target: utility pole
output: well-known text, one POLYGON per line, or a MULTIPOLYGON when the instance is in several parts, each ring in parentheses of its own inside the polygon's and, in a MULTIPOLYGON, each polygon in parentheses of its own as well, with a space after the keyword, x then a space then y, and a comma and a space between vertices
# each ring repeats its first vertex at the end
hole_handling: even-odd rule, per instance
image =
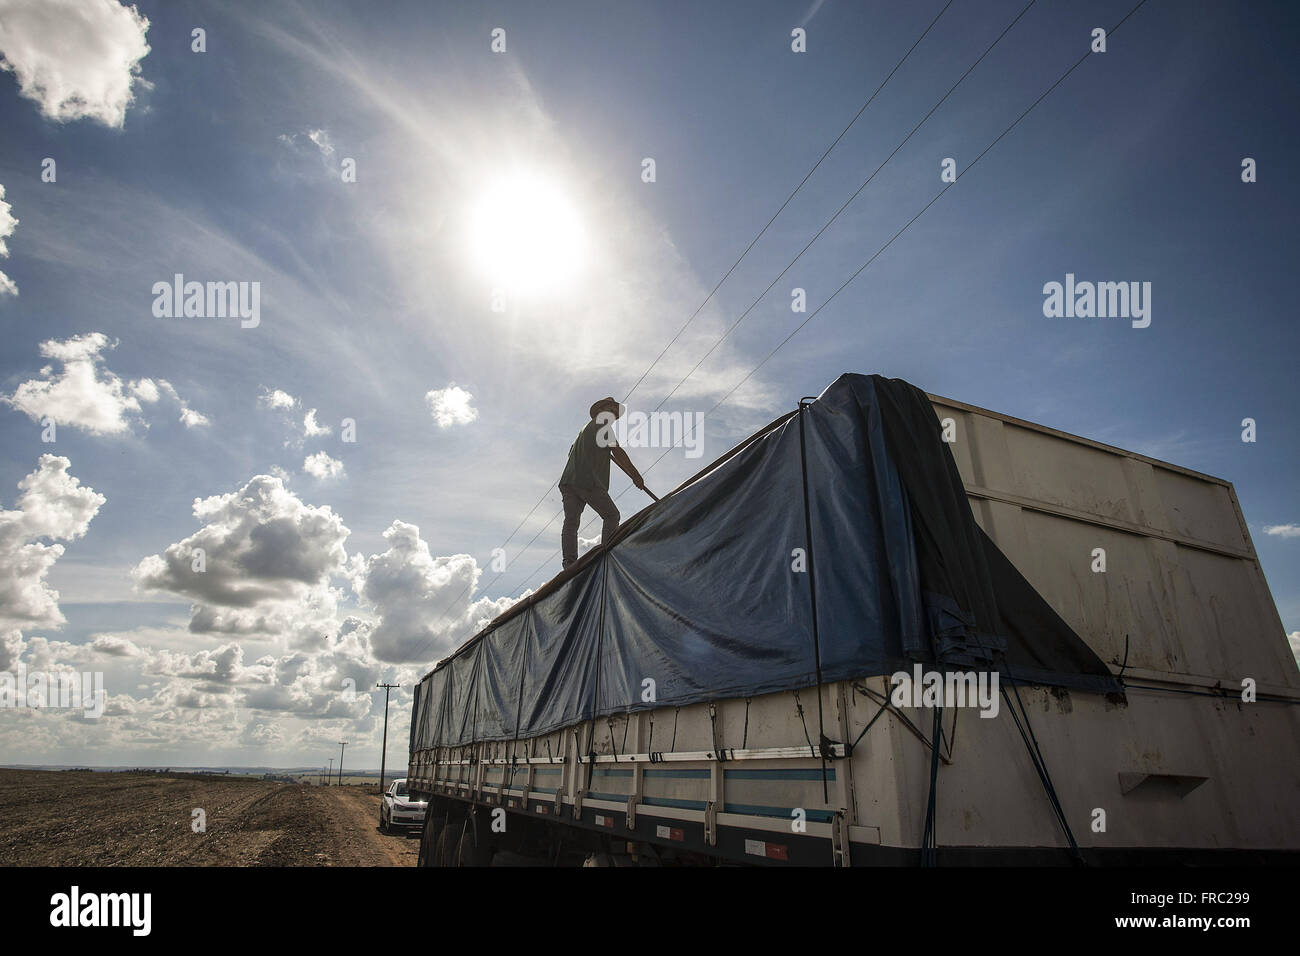
POLYGON ((380 794, 384 792, 386 761, 386 745, 388 714, 389 694, 391 689, 400 687, 400 684, 394 684, 380 683, 375 686, 385 688, 385 714, 383 738, 383 748, 381 754, 381 771, 380 794))
POLYGON ((341 750, 339 762, 338 784, 342 787, 343 759, 344 751, 347 744, 347 741, 340 741, 341 750))
POLYGON ((330 786, 330 781, 333 776, 333 758, 329 758, 329 766, 325 784, 326 786, 330 786))

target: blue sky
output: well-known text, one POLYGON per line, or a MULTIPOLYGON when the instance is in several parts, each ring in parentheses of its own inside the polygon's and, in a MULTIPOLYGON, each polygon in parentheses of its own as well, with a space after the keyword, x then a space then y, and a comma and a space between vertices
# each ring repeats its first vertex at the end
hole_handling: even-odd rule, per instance
MULTIPOLYGON (((623 396, 944 4, 551 4, 137 3, 135 19, 114 0, 95 0, 74 24, 63 4, 14 2, 0 33, 0 184, 14 220, 0 268, 18 291, 0 296, 5 343, 0 371, 0 506, 17 509, 20 481, 36 473, 27 534, 65 550, 7 585, 6 656, 105 669, 112 707, 99 723, 29 720, 5 737, 14 762, 316 764, 343 735, 359 763, 378 764, 378 709, 369 695, 338 701, 340 681, 411 680, 497 610, 559 569, 555 489, 510 542, 503 574, 488 566, 497 548, 560 474, 566 450, 594 397, 623 396), (571 275, 549 288, 512 290, 501 313, 490 307, 505 267, 473 258, 475 219, 500 185, 522 175, 550 185, 579 224, 571 275), (178 273, 191 280, 260 282, 260 321, 154 317, 152 286, 178 273), (305 566, 247 581, 223 578, 220 561, 254 550, 270 563, 292 550, 305 566), (57 441, 47 444, 20 395, 44 395, 61 381, 57 441), (176 561, 202 543, 216 571, 195 585, 176 561), (808 52, 791 52, 790 29, 804 25, 808 52), (506 52, 491 52, 492 29, 505 29, 506 52), (206 52, 191 51, 193 28, 205 29, 206 52), (41 181, 44 158, 56 160, 56 182, 41 181)), ((1221 476, 1234 483, 1287 632, 1300 631, 1293 258, 1299 191, 1285 163, 1297 146, 1296 16, 1286 4, 1257 4, 1247 18, 1228 5, 1151 0, 710 417, 705 461, 845 371, 883 372, 935 392, 1221 476), (1042 286, 1065 278, 1151 282, 1153 322, 1044 318, 1042 286), (1257 160, 1258 182, 1241 182, 1242 157, 1257 160), (1258 421, 1258 442, 1239 440, 1244 417, 1258 421)), ((1086 50, 1093 27, 1114 25, 1133 4, 1038 2, 664 407, 706 412, 805 317, 790 312, 790 288, 803 287, 813 310, 940 189, 943 158, 964 167, 1086 50)), ((787 209, 632 396, 631 409, 650 411, 1017 14, 1026 2, 954 2, 787 209)), ((660 494, 701 466, 678 450, 645 475, 660 494)), ((410 695, 400 692, 392 713, 400 742, 410 695)), ((626 516, 647 503, 634 489, 618 499, 626 516)), ((660 453, 633 451, 643 469, 660 453)))

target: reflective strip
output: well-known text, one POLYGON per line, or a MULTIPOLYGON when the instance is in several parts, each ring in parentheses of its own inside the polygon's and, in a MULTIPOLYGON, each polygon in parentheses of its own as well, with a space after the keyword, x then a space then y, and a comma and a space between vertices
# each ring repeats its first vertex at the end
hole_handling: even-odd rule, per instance
POLYGON ((745 853, 770 859, 788 860, 788 848, 784 845, 767 842, 745 839, 745 853))

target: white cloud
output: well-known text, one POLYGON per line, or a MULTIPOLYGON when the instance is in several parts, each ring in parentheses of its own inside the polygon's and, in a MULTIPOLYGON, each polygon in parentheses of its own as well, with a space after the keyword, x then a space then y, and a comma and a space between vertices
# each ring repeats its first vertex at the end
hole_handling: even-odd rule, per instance
POLYGON ((266 407, 273 409, 291 409, 297 406, 298 399, 279 389, 269 389, 264 386, 263 393, 257 400, 266 407))
MULTIPOLYGON (((179 395, 174 387, 167 380, 158 380, 157 385, 170 399, 179 405, 181 413, 178 420, 188 428, 210 425, 209 419, 204 415, 192 409, 179 395)), ((151 380, 142 380, 148 382, 151 380)))
POLYGON ((172 592, 192 599, 191 630, 199 632, 254 633, 289 633, 334 615, 338 601, 329 587, 330 577, 343 572, 346 560, 344 543, 350 532, 329 506, 310 506, 286 489, 278 477, 258 474, 237 491, 194 501, 193 514, 204 525, 198 532, 141 561, 131 573, 139 589, 172 592))
POLYGON ((331 457, 326 453, 321 451, 307 457, 304 461, 303 468, 304 472, 320 480, 337 477, 343 474, 344 468, 342 462, 331 457))
POLYGON ((478 411, 472 407, 473 396, 467 391, 451 383, 446 388, 430 390, 425 397, 434 420, 440 428, 468 424, 478 419, 478 411))
POLYGON ((91 646, 95 652, 114 657, 142 657, 143 651, 131 640, 111 635, 99 635, 92 639, 91 646))
MULTIPOLYGON (((13 234, 19 221, 11 213, 12 206, 4 201, 5 191, 4 185, 0 183, 0 258, 6 257, 10 254, 5 240, 13 234)), ((0 270, 0 297, 6 294, 17 295, 17 287, 9 277, 0 270)))
MULTIPOLYGON (((262 394, 258 397, 259 404, 268 409, 284 413, 281 417, 287 425, 295 431, 299 431, 295 410, 303 407, 300 399, 282 390, 262 386, 262 394)), ((318 409, 313 407, 307 410, 303 416, 300 428, 302 434, 293 437, 285 441, 285 446, 300 447, 306 439, 332 434, 332 428, 327 425, 321 425, 317 420, 318 409)))
POLYGON ((1296 661, 1298 666, 1300 666, 1300 631, 1294 631, 1287 635, 1288 642, 1292 653, 1296 661))
POLYGON ((306 134, 312 143, 316 145, 323 155, 327 156, 332 155, 335 150, 334 146, 330 143, 330 135, 327 130, 321 129, 309 130, 306 134))
POLYGON ((1265 526, 1264 530, 1265 534, 1272 536, 1276 536, 1288 538, 1295 537, 1300 537, 1300 525, 1290 524, 1265 526))
POLYGON ((63 340, 47 340, 39 345, 40 354, 63 364, 57 375, 51 365, 40 369, 41 378, 22 382, 11 396, 0 395, 0 400, 40 423, 47 415, 59 426, 79 428, 96 435, 115 435, 125 433, 142 412, 141 403, 154 404, 164 395, 181 406, 180 420, 188 427, 208 424, 207 418, 191 409, 167 380, 144 379, 125 381, 104 366, 102 353, 117 346, 102 333, 93 332, 63 340))
POLYGON ((89 118, 110 127, 122 127, 127 108, 134 102, 134 87, 151 88, 140 75, 140 61, 151 51, 145 38, 150 24, 133 6, 124 6, 116 0, 0 0, 0 69, 15 73, 21 96, 35 101, 46 118, 61 122, 89 118))
POLYGON ((304 437, 307 438, 316 437, 330 434, 332 429, 328 426, 322 426, 317 423, 316 417, 317 409, 313 408, 308 411, 304 417, 303 425, 304 437))
POLYGON ((277 139, 287 147, 301 153, 310 153, 310 148, 300 144, 299 136, 304 137, 318 150, 322 157, 329 157, 336 151, 331 139, 331 135, 328 130, 322 128, 305 130, 294 133, 283 133, 278 135, 277 139))
POLYGON ((19 482, 20 496, 15 510, 0 510, 0 629, 9 635, 0 656, 6 656, 20 644, 14 632, 28 626, 60 627, 66 621, 58 607, 59 594, 45 582, 46 573, 64 552, 63 544, 45 544, 42 540, 71 541, 85 534, 91 521, 107 499, 67 473, 71 463, 65 458, 47 454, 41 456, 36 469, 19 482))
POLYGON ((353 558, 354 589, 380 613, 380 621, 370 635, 374 654, 379 660, 391 662, 430 661, 440 658, 481 626, 515 602, 510 598, 473 600, 473 592, 481 573, 473 557, 465 554, 434 558, 416 526, 396 520, 384 534, 390 549, 366 559, 358 555, 353 558))
POLYGON ((180 420, 187 428, 205 426, 210 423, 207 417, 187 407, 182 406, 180 420))

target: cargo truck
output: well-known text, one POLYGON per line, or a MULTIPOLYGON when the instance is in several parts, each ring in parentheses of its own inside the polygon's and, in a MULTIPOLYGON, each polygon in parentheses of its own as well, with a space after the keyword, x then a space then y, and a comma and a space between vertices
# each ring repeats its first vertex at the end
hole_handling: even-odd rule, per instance
POLYGON ((429 804, 419 852, 420 865, 817 865, 1215 863, 1295 862, 1300 837, 1300 677, 1230 482, 919 390, 896 379, 846 374, 626 522, 617 536, 511 608, 440 663, 416 686, 407 781, 429 804))

